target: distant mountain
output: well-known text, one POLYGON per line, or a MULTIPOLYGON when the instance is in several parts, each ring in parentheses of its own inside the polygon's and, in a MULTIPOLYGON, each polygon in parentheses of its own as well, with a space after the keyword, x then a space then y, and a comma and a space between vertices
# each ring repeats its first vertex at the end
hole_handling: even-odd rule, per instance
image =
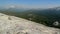
POLYGON ((47 26, 60 28, 60 7, 56 7, 54 8, 42 9, 29 9, 31 10, 27 9, 21 9, 23 8, 19 9, 15 8, 10 8, 6 10, 2 11, 0 11, 2 13, 9 14, 7 15, 12 15, 23 18, 33 21, 39 23, 43 24, 47 26), (55 22, 58 21, 59 23, 59 25, 57 26, 53 25, 54 23, 55 22))
POLYGON ((47 24, 49 26, 55 26, 53 24, 56 20, 57 22, 58 20, 59 24, 57 27, 58 27, 60 28, 60 26, 59 26, 60 24, 60 7, 56 7, 54 8, 44 9, 40 10, 36 9, 27 10, 27 11, 21 13, 21 16, 22 14, 23 18, 27 18, 26 19, 34 21, 40 23, 42 22, 42 24, 47 24), (29 17, 29 15, 30 15, 30 16, 29 17))
POLYGON ((30 9, 27 8, 4 8, 0 9, 0 10, 5 11, 11 11, 18 12, 22 12, 30 9))

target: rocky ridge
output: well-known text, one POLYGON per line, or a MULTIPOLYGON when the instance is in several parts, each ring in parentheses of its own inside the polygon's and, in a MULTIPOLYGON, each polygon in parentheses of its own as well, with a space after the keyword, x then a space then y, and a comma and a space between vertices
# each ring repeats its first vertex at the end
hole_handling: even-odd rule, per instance
POLYGON ((60 34, 60 29, 48 27, 41 24, 36 23, 31 21, 29 21, 25 19, 20 18, 13 16, 11 16, 0 13, 0 34, 60 34))

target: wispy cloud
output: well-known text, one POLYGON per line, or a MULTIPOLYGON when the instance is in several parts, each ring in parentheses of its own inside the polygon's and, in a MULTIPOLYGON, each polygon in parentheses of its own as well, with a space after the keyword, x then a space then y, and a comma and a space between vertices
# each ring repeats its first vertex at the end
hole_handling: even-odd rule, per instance
POLYGON ((6 5, 3 7, 8 9, 9 8, 51 8, 60 6, 60 5, 48 4, 50 5, 28 5, 24 4, 26 5, 22 4, 18 5, 20 4, 8 4, 10 5, 6 5))
POLYGON ((51 8, 60 6, 60 0, 0 0, 0 7, 7 8, 7 9, 10 8, 51 8))

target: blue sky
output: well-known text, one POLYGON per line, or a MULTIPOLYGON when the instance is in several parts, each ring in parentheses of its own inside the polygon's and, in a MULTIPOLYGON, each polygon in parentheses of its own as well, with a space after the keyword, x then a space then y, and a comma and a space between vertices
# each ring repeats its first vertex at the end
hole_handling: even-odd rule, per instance
POLYGON ((26 8, 49 8, 56 7, 60 6, 60 0, 0 0, 0 7, 6 7, 4 8, 8 7, 6 8, 11 7, 13 7, 20 8, 18 7, 23 8, 21 7, 26 8))

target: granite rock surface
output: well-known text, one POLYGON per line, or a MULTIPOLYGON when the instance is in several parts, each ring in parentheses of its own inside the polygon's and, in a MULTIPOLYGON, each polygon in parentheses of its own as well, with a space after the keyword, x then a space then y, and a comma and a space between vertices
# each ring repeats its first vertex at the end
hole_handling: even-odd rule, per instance
POLYGON ((48 27, 41 24, 36 23, 31 21, 29 21, 25 19, 20 18, 13 16, 11 16, 0 13, 0 34, 60 34, 60 29, 48 27))

